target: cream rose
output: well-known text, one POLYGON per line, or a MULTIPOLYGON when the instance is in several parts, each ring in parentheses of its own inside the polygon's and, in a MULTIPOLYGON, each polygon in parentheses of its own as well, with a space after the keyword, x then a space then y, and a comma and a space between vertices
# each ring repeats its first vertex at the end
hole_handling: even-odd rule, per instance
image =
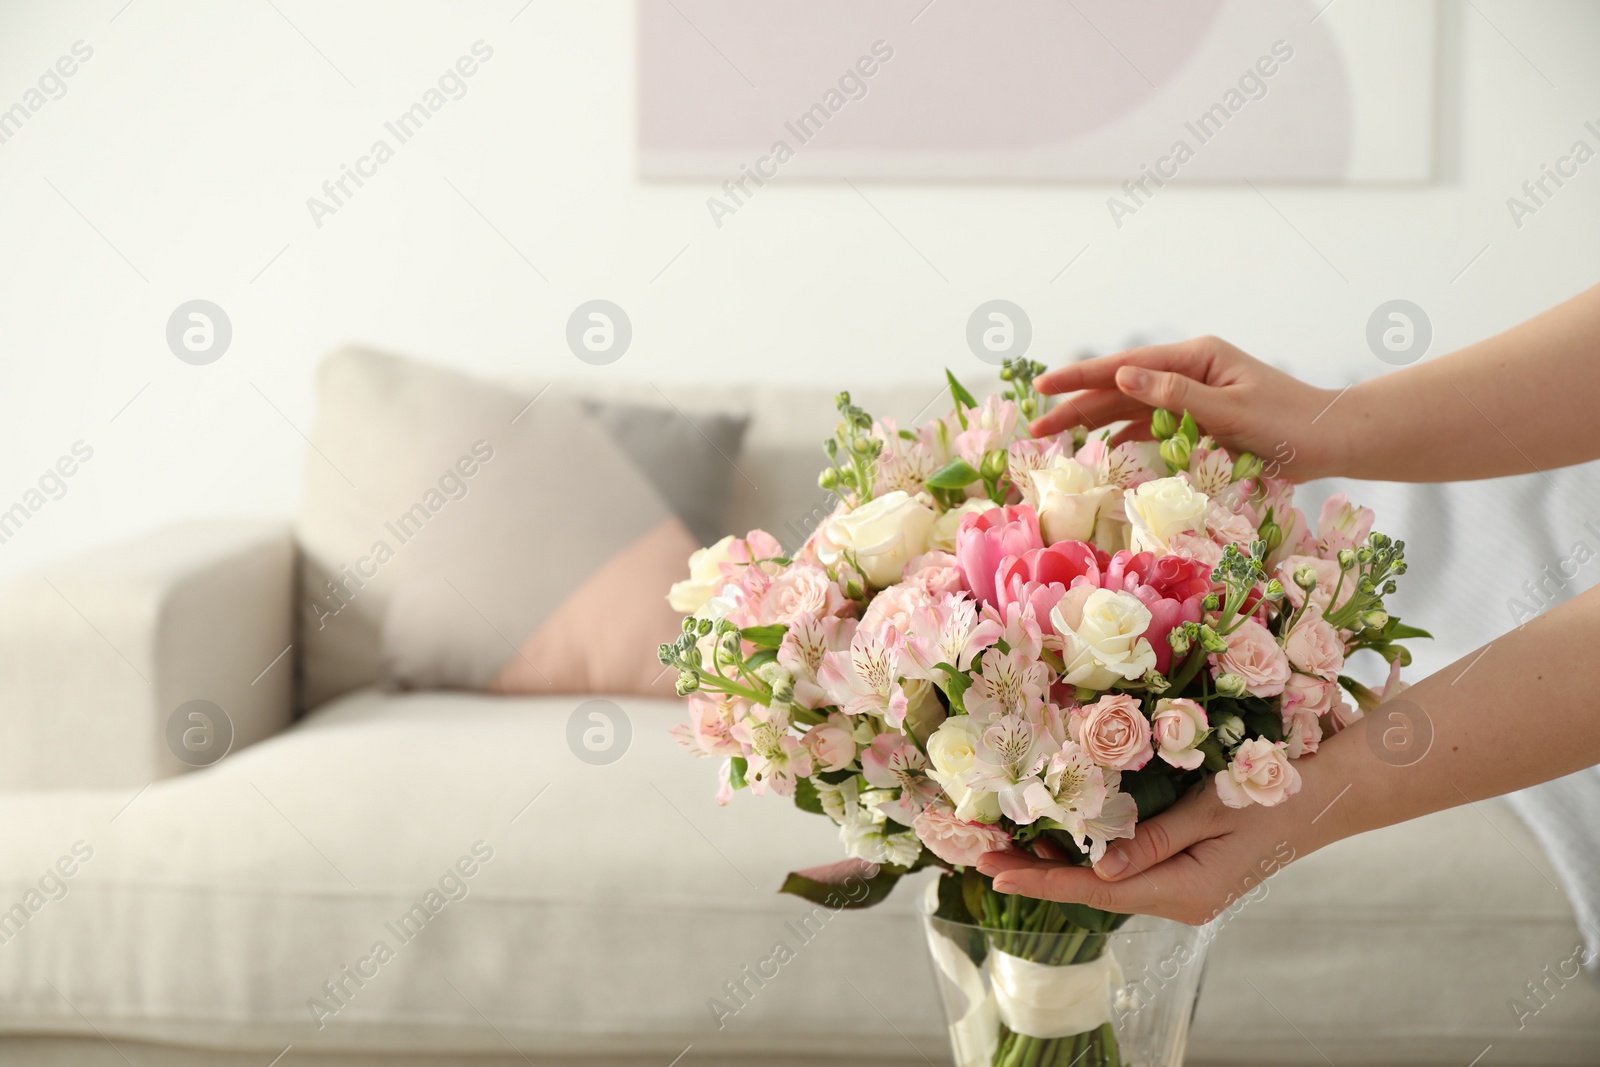
POLYGON ((1143 767, 1152 757, 1150 722, 1144 717, 1138 699, 1125 694, 1115 694, 1102 697, 1093 704, 1073 712, 1069 723, 1073 738, 1095 764, 1109 769, 1134 771, 1143 767))
POLYGON ((970 788, 976 755, 981 742, 982 727, 968 716, 958 715, 947 718, 927 740, 927 751, 932 767, 929 774, 944 790, 956 809, 956 814, 959 819, 992 822, 999 820, 1000 812, 997 794, 970 788))
POLYGON ((1205 710, 1195 701, 1184 698, 1164 698, 1158 700, 1152 719, 1152 728, 1158 756, 1169 765, 1188 770, 1196 769, 1204 762, 1204 754, 1196 748, 1209 735, 1208 720, 1205 710))
POLYGON ((1215 672, 1235 674, 1243 679, 1246 691, 1257 697, 1275 696, 1282 693, 1291 673, 1289 661, 1269 629, 1251 618, 1225 637, 1228 651, 1209 657, 1215 672))
POLYGON ((986 498, 974 498, 939 515, 930 529, 927 545, 928 549, 946 553, 954 553, 957 535, 962 518, 968 514, 980 514, 997 506, 986 498))
POLYGON ((1228 768, 1215 776, 1218 795, 1225 805, 1234 808, 1242 808, 1254 803, 1273 807, 1300 791, 1301 777, 1286 755, 1286 743, 1272 742, 1262 737, 1242 742, 1228 768))
POLYGON ((1048 466, 1029 472, 1044 541, 1047 545, 1063 541, 1089 541, 1094 537, 1100 514, 1115 489, 1111 486, 1098 486, 1093 473, 1084 465, 1069 457, 1056 456, 1048 466))
POLYGON ((897 490, 862 504, 851 511, 834 517, 828 527, 828 536, 839 548, 852 554, 866 579, 874 586, 883 588, 899 582, 908 560, 927 551, 929 533, 936 517, 934 511, 919 499, 897 490))
POLYGON ((1119 680, 1133 680, 1141 677, 1156 665, 1155 651, 1143 634, 1152 621, 1152 614, 1138 598, 1129 593, 1081 586, 1068 592, 1052 610, 1050 618, 1056 632, 1063 637, 1064 680, 1075 685, 1095 689, 1106 689, 1119 680))
POLYGON ((729 534, 709 547, 699 549, 692 553, 688 561, 690 576, 687 580, 677 582, 672 585, 667 596, 670 606, 676 611, 686 614, 697 613, 722 587, 721 565, 729 560, 729 549, 736 538, 729 534))
POLYGON ((1136 551, 1166 552, 1170 537, 1180 533, 1195 533, 1203 530, 1209 502, 1207 497, 1183 478, 1171 477, 1151 480, 1124 491, 1124 509, 1131 526, 1131 547, 1136 551))

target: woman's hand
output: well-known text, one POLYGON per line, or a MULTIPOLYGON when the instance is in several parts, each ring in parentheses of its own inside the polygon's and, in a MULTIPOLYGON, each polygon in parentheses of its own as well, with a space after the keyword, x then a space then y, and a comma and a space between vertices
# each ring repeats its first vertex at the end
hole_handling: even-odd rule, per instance
POLYGON ((994 878, 995 891, 1085 905, 1117 913, 1146 913, 1194 925, 1209 922, 1281 867, 1325 842, 1310 840, 1316 810, 1305 811, 1306 791, 1275 807, 1226 808, 1208 779, 1162 815, 1138 823, 1134 839, 1113 842, 1098 866, 1091 868, 1060 863, 1015 851, 989 853, 979 860, 978 870, 994 878))
POLYGON ((1202 337, 1179 343, 1142 347, 1061 367, 1034 380, 1035 387, 1044 394, 1072 394, 1032 423, 1035 436, 1051 435, 1078 424, 1096 428, 1125 419, 1135 420, 1112 437, 1112 443, 1149 438, 1149 415, 1156 406, 1178 413, 1189 410, 1203 431, 1236 454, 1247 450, 1260 457, 1270 475, 1303 481, 1333 473, 1344 460, 1335 421, 1322 418, 1339 393, 1316 388, 1270 367, 1216 337, 1202 337))

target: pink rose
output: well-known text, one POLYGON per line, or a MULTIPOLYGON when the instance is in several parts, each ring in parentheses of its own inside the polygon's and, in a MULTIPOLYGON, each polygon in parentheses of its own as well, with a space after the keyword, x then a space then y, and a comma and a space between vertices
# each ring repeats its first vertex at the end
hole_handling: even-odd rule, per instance
POLYGON ((1285 733, 1285 755, 1290 759, 1296 759, 1302 756, 1316 752, 1322 736, 1322 731, 1318 715, 1310 710, 1303 708, 1285 712, 1283 717, 1285 733))
POLYGON ((1232 543, 1246 545, 1258 537, 1258 526, 1247 516, 1221 506, 1213 502, 1206 516, 1206 529, 1212 539, 1222 544, 1232 543))
POLYGON ((1069 722, 1071 737, 1089 756, 1098 765, 1112 769, 1133 771, 1142 768, 1153 756, 1150 724, 1143 714, 1138 700, 1131 696, 1119 693, 1105 695, 1091 705, 1073 710, 1069 722))
POLYGON ((847 602, 838 587, 821 567, 796 563, 771 580, 754 612, 759 624, 790 624, 801 615, 818 618, 840 614, 847 602))
POLYGON ((1021 557, 1030 551, 1043 548, 1036 512, 1028 506, 1007 506, 964 516, 957 534, 955 555, 967 585, 979 603, 992 604, 996 599, 996 573, 1007 556, 1021 557))
POLYGON ((813 757, 819 771, 826 772, 841 770, 854 762, 857 748, 848 718, 839 712, 832 712, 825 723, 814 726, 804 734, 803 743, 813 757))
POLYGON ((1343 606, 1355 590, 1356 580, 1349 574, 1341 585, 1337 561, 1309 555, 1290 555, 1279 564, 1276 574, 1285 591, 1287 601, 1297 610, 1305 601, 1306 593, 1294 580, 1295 572, 1304 567, 1311 567, 1317 576, 1316 586, 1310 592, 1311 603, 1325 614, 1329 609, 1335 587, 1339 588, 1339 598, 1333 609, 1343 606))
POLYGON ((934 602, 918 585, 908 582, 889 586, 873 597, 862 616, 860 629, 883 637, 890 630, 903 636, 909 634, 916 612, 934 607, 934 602))
POLYGON ((1295 672, 1286 683, 1283 693, 1283 709, 1286 714, 1291 711, 1304 710, 1319 716, 1331 711, 1340 698, 1338 683, 1295 672))
POLYGON ((1264 738, 1255 738, 1242 743, 1228 768, 1215 776, 1218 795, 1225 805, 1234 808, 1243 808, 1254 802, 1263 806, 1275 806, 1299 791, 1301 784, 1300 775, 1285 754, 1285 742, 1272 742, 1264 738))
POLYGON ((1158 700, 1152 720, 1152 733, 1160 758, 1172 766, 1188 770, 1198 768, 1204 762, 1204 754, 1195 747, 1209 734, 1207 715, 1204 708, 1194 701, 1186 698, 1164 698, 1158 700))
POLYGON ((931 551, 910 560, 905 571, 904 582, 918 586, 932 601, 938 601, 948 594, 960 592, 965 588, 962 575, 954 555, 947 552, 931 551))
POLYGON ((1246 690, 1256 697, 1271 697, 1282 693, 1291 673, 1288 659, 1270 631, 1259 622, 1251 619, 1245 621, 1225 638, 1227 649, 1225 653, 1211 655, 1209 660, 1215 674, 1230 673, 1243 677, 1246 690))
POLYGON ((1179 532, 1168 539, 1168 548, 1172 554, 1179 557, 1191 559, 1205 566, 1208 570, 1215 567, 1222 557, 1224 548, 1207 535, 1185 532, 1179 532))
POLYGON ((1324 620, 1320 611, 1313 605, 1302 615, 1284 644, 1285 653, 1295 669, 1331 682, 1336 679, 1344 664, 1344 645, 1336 629, 1324 620))
POLYGON ((912 827, 922 842, 936 855, 948 863, 959 866, 973 866, 985 853, 1010 850, 1011 845, 1010 836, 997 826, 959 820, 947 805, 935 804, 926 808, 913 820, 912 827))

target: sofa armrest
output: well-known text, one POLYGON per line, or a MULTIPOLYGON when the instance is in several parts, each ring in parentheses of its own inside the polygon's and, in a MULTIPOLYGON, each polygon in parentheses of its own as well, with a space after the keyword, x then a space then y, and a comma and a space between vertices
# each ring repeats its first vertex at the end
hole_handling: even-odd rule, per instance
POLYGON ((191 720, 186 709, 173 738, 193 726, 223 733, 231 723, 232 751, 278 732, 291 721, 294 664, 291 644, 294 543, 288 525, 230 521, 194 521, 167 527, 123 543, 66 558, 6 581, 0 601, 0 791, 49 788, 137 788, 209 760, 169 741, 169 720, 190 700, 207 700, 224 711, 227 721, 191 720))

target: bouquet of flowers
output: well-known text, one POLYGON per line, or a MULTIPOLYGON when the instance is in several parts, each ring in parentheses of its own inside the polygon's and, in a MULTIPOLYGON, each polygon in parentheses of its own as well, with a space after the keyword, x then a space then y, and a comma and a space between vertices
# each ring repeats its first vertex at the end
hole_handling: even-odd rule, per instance
MULTIPOLYGON (((961 949, 976 964, 989 954, 1055 969, 1092 962, 1127 916, 998 894, 974 865, 985 852, 1026 848, 1087 865, 1206 777, 1229 806, 1281 804, 1301 785, 1293 762, 1397 689, 1405 638, 1427 635, 1387 614, 1383 601, 1405 569, 1403 543, 1371 531, 1373 514, 1337 495, 1325 502, 1315 529, 1292 500, 1292 486, 1250 453, 1232 457, 1185 415, 1155 411, 1152 440, 1117 444, 1078 428, 1053 438, 1030 438, 1025 424, 1049 403, 1032 385, 1043 365, 1014 360, 1001 370, 1008 389, 979 403, 949 373, 951 412, 910 430, 873 417, 839 394, 839 421, 819 484, 839 497, 834 510, 792 555, 759 529, 696 552, 668 600, 687 616, 678 640, 659 649, 690 712, 678 739, 695 754, 719 757, 718 802, 742 790, 783 797, 836 823, 849 862, 789 876, 783 890, 837 905, 836 885, 846 871, 869 886, 850 906, 875 904, 908 872, 938 867, 937 915, 990 932, 961 949), (1376 692, 1343 675, 1346 658, 1366 648, 1390 661, 1389 683, 1376 692)), ((1119 1065, 1108 1007, 1069 1037, 1032 1034, 1003 997, 985 1063, 1119 1065)))

